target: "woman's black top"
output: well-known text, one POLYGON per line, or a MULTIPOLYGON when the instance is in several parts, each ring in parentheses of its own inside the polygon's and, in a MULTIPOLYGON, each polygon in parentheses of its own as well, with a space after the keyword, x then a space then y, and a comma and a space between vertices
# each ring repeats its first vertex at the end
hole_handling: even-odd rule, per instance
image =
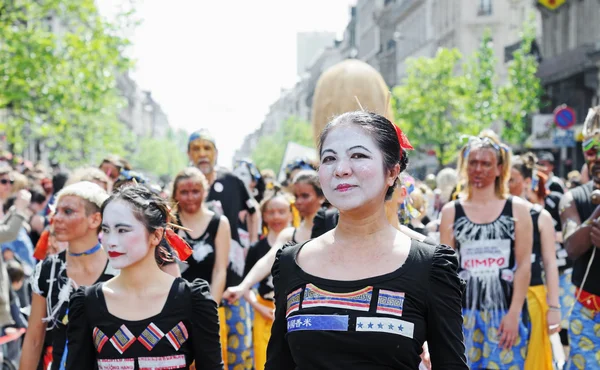
MULTIPOLYGON (((246 259, 244 276, 246 276, 256 263, 270 251, 271 247, 266 236, 250 247, 246 259)), ((261 281, 258 286, 258 292, 260 296, 264 299, 269 300, 273 300, 274 291, 273 284, 273 279, 271 274, 261 281)))
POLYGON ((531 275, 530 286, 536 286, 544 284, 542 273, 543 270, 542 263, 541 236, 539 226, 539 216, 543 210, 543 206, 535 204, 531 209, 530 212, 532 218, 533 228, 533 240, 532 255, 531 259, 532 263, 531 268, 531 275))
POLYGON ((196 360, 196 369, 223 369, 219 333, 219 324, 216 304, 211 297, 209 287, 205 281, 198 279, 191 283, 181 278, 175 278, 163 309, 159 314, 146 319, 134 321, 125 320, 114 316, 108 311, 101 283, 85 289, 79 289, 73 294, 70 304, 70 322, 68 328, 68 345, 67 370, 98 369, 120 369, 127 370, 150 369, 187 369, 196 360))
MULTIPOLYGON (((210 284, 215 263, 215 241, 220 221, 220 215, 215 213, 212 217, 206 229, 202 235, 197 238, 193 238, 185 231, 181 229, 180 234, 185 241, 189 244, 193 251, 192 255, 186 260, 182 273, 182 277, 188 281, 192 281, 198 278, 205 280, 210 284)), ((182 223, 178 220, 180 225, 182 223)))
POLYGON ((418 369, 423 343, 428 340, 432 366, 438 370, 467 369, 463 340, 461 304, 463 286, 457 275, 458 261, 455 251, 445 246, 434 246, 413 240, 406 262, 394 272, 379 276, 355 281, 336 281, 313 276, 303 271, 296 263, 296 258, 303 245, 288 246, 278 252, 272 271, 275 285, 276 315, 268 348, 266 370, 299 369, 343 369, 364 370, 383 369, 409 370, 418 369))
MULTIPOLYGON (((66 250, 58 254, 49 256, 45 259, 37 264, 31 279, 31 286, 33 292, 45 298, 47 309, 47 313, 44 319, 47 323, 47 330, 51 335, 52 355, 53 359, 52 364, 52 370, 56 370, 60 369, 66 344, 66 329, 70 317, 68 310, 69 299, 73 290, 73 282, 67 275, 66 250)), ((105 268, 102 274, 95 283, 107 281, 118 274, 118 270, 113 269, 107 260, 105 268)))

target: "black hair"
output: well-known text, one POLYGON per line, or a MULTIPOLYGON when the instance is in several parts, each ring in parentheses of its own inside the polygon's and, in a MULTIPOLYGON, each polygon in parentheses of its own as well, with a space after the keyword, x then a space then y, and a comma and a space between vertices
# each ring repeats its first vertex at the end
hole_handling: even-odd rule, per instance
POLYGON ((54 194, 57 194, 65 185, 68 180, 69 176, 70 175, 66 172, 60 172, 56 174, 55 174, 52 179, 53 190, 54 194))
POLYGON ((302 170, 297 173, 293 179, 293 185, 301 183, 311 185, 313 188, 318 198, 324 198, 324 195, 317 172, 313 170, 302 170))
POLYGON ((10 261, 6 261, 6 269, 9 279, 11 283, 23 281, 25 277, 24 269, 22 265, 18 261, 14 260, 8 260, 10 261))
MULTIPOLYGON (((169 207, 166 201, 143 185, 128 185, 115 190, 103 204, 100 211, 103 213, 107 205, 112 202, 118 200, 126 202, 131 206, 134 216, 145 226, 149 233, 153 233, 160 228, 166 228, 172 217, 169 207)), ((155 250, 155 258, 159 266, 166 264, 175 262, 175 256, 174 252, 165 239, 163 232, 163 237, 155 250)))
MULTIPOLYGON (((405 171, 408 165, 408 158, 405 150, 400 147, 400 143, 393 123, 383 116, 372 112, 362 111, 355 111, 341 114, 327 124, 321 133, 318 142, 318 149, 320 157, 324 142, 327 136, 334 127, 344 124, 353 124, 359 126, 370 134, 381 151, 383 155, 384 168, 387 170, 392 170, 396 164, 400 164, 400 172, 405 171)), ((386 191, 386 200, 390 199, 396 186, 396 182, 386 191)))
POLYGON ((31 203, 43 204, 46 200, 46 195, 43 189, 39 187, 35 186, 37 187, 33 187, 29 190, 31 194, 31 203))
POLYGON ((10 208, 14 205, 16 199, 16 195, 10 195, 5 201, 2 206, 3 213, 6 214, 10 208))

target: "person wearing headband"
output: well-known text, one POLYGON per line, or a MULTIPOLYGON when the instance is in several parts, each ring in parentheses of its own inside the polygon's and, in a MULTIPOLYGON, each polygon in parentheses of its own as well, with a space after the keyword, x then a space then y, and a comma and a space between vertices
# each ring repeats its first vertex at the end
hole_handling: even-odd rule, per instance
POLYGON ((373 113, 360 111, 345 113, 330 121, 321 134, 317 149, 320 157, 319 176, 325 198, 341 212, 336 228, 317 238, 279 250, 272 270, 275 292, 275 318, 267 352, 266 370, 322 368, 366 369, 381 368, 419 368, 421 349, 425 341, 429 342, 431 362, 433 369, 467 369, 462 339, 461 282, 457 275, 458 260, 455 252, 447 247, 430 245, 410 238, 390 224, 386 215, 385 202, 394 192, 399 173, 405 169, 407 163, 401 150, 412 148, 401 130, 383 116, 373 113))
POLYGON ((172 217, 167 202, 141 184, 118 188, 101 206, 103 242, 108 254, 110 265, 120 270, 119 275, 107 281, 78 289, 74 292, 69 304, 68 349, 65 370, 96 369, 187 369, 195 362, 195 369, 217 370, 223 368, 219 338, 219 323, 216 303, 211 297, 209 285, 205 280, 197 279, 191 282, 162 271, 155 257, 164 253, 159 250, 165 242, 175 251, 175 257, 184 261, 191 253, 191 249, 173 230, 172 217))
POLYGON ((20 365, 21 370, 37 370, 47 330, 51 332, 52 340, 52 369, 63 369, 66 356, 66 332, 69 321, 68 304, 71 292, 76 286, 86 286, 112 278, 118 273, 108 262, 108 256, 98 240, 98 236, 102 219, 100 208, 108 195, 104 189, 92 182, 83 181, 66 186, 57 194, 56 209, 52 221, 56 241, 68 243, 68 250, 49 255, 37 265, 31 279, 32 293, 31 312, 29 317, 28 328, 24 341, 20 365))
MULTIPOLYGON (((191 134, 188 141, 188 156, 191 164, 199 169, 205 176, 209 187, 206 202, 208 208, 218 214, 223 215, 228 219, 231 232, 231 237, 229 253, 229 266, 227 272, 226 287, 235 286, 241 283, 244 274, 246 250, 243 245, 252 245, 258 241, 259 217, 255 201, 251 197, 245 184, 231 172, 216 168, 218 153, 215 137, 206 129, 201 129, 191 134), (240 223, 239 216, 241 211, 246 211, 247 217, 248 243, 242 241, 239 233, 240 223)), ((226 363, 226 367, 233 368, 249 369, 252 363, 251 351, 252 347, 251 318, 247 313, 251 311, 248 303, 244 299, 231 303, 222 300, 219 310, 221 318, 221 337, 224 353, 223 358, 226 363)))
POLYGON ((528 339, 527 311, 523 312, 530 280, 533 227, 528 204, 522 199, 510 196, 508 186, 511 168, 511 150, 499 141, 493 132, 485 131, 477 137, 471 137, 460 152, 459 171, 465 182, 460 198, 443 206, 440 225, 440 243, 451 246, 460 253, 459 276, 466 281, 466 288, 462 303, 464 320, 464 336, 470 369, 511 368, 523 369, 528 339))
POLYGON ((569 324, 570 359, 566 369, 600 369, 600 358, 597 354, 600 350, 600 331, 596 329, 600 324, 600 256, 596 250, 600 244, 600 203, 592 201, 595 196, 594 191, 600 189, 600 105, 590 109, 584 122, 582 131, 583 137, 582 148, 591 181, 567 192, 561 200, 559 207, 563 233, 564 245, 569 257, 573 261, 572 282, 576 288, 574 297, 567 303, 570 307, 569 324))

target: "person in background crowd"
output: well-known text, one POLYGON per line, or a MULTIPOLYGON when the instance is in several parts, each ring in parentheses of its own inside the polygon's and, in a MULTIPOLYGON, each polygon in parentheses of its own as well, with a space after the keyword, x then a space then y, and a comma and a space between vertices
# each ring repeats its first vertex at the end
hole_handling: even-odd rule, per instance
POLYGON ((56 199, 56 195, 65 185, 68 180, 70 174, 65 171, 61 171, 54 174, 52 178, 52 193, 49 198, 44 213, 45 216, 49 216, 52 212, 52 208, 55 204, 56 199))
MULTIPOLYGON (((3 257, 5 261, 16 259, 22 264, 27 276, 31 275, 36 264, 36 262, 33 256, 33 245, 28 233, 30 228, 29 224, 24 220, 15 239, 8 242, 2 243, 0 245, 3 257)), ((14 204, 17 196, 10 196, 3 205, 3 211, 5 215, 14 204)))
MULTIPOLYGON (((278 187, 272 191, 268 191, 260 206, 263 223, 267 230, 266 235, 250 248, 246 260, 246 275, 252 268, 276 243, 278 237, 282 230, 289 226, 292 220, 292 202, 289 196, 283 192, 278 187)), ((273 322, 274 294, 272 276, 270 275, 258 284, 257 292, 250 290, 245 296, 248 301, 254 309, 253 337, 255 370, 264 370, 266 359, 266 352, 273 322)))
POLYGON ((511 150, 501 143, 492 132, 484 132, 478 137, 472 137, 460 152, 462 166, 458 168, 465 183, 462 197, 444 206, 440 226, 440 242, 456 249, 460 255, 459 276, 467 282, 463 303, 464 331, 470 369, 511 368, 524 368, 528 336, 527 311, 523 311, 531 276, 531 260, 533 228, 528 204, 521 199, 509 196, 508 189, 511 167, 511 150))
POLYGON ((74 294, 69 304, 68 349, 65 370, 105 369, 188 369, 194 361, 196 370, 215 370, 223 368, 219 340, 219 325, 216 302, 212 299, 207 281, 198 279, 191 283, 163 272, 159 269, 156 259, 162 241, 167 242, 181 257, 181 245, 189 250, 189 246, 170 228, 172 217, 166 202, 142 185, 133 185, 117 189, 102 205, 102 227, 103 239, 112 266, 120 271, 119 275, 105 282, 101 282, 87 288, 79 288, 74 294))
POLYGON ((406 201, 405 204, 410 205, 412 209, 417 212, 410 212, 410 218, 409 222, 407 226, 411 229, 417 232, 426 236, 428 232, 426 228, 426 225, 423 221, 427 214, 427 201, 426 196, 421 189, 421 188, 417 186, 409 194, 409 200, 406 201))
POLYGON ((569 190, 582 185, 583 184, 582 180, 582 176, 580 172, 575 170, 568 173, 567 178, 567 187, 569 190))
POLYGON ((128 162, 122 158, 118 156, 114 155, 110 155, 104 158, 99 166, 99 169, 108 176, 113 183, 116 182, 122 170, 130 170, 132 169, 128 162))
POLYGON ((569 331, 570 353, 570 359, 566 369, 600 369, 600 357, 596 355, 600 349, 600 331, 596 329, 600 324, 600 256, 597 252, 597 246, 600 246, 600 206, 592 199, 593 191, 600 189, 600 105, 590 109, 583 125, 582 134, 584 138, 582 145, 584 155, 592 181, 567 192, 560 202, 560 215, 563 226, 564 244, 570 258, 573 262, 572 282, 576 287, 574 304, 571 309, 569 331))
POLYGON ((549 191, 553 191, 565 194, 566 188, 563 182, 559 177, 555 176, 553 172, 554 168, 555 159, 554 155, 550 152, 546 151, 538 152, 538 162, 541 167, 540 171, 546 175, 548 179, 546 186, 549 191))
MULTIPOLYGON (((266 186, 259 170, 251 160, 247 159, 248 160, 240 160, 236 162, 232 173, 238 177, 245 184, 249 194, 251 195, 250 199, 255 209, 259 209, 259 203, 262 201, 266 186)), ((247 210, 242 210, 239 214, 239 222, 240 222, 238 231, 242 245, 246 249, 250 247, 249 236, 250 234, 247 228, 248 218, 253 217, 247 210)), ((260 213, 258 216, 257 233, 260 234, 261 228, 260 213)))
MULTIPOLYGON (((13 185, 14 181, 11 176, 12 169, 9 166, 0 168, 0 205, 2 205, 6 200, 13 192, 13 185)), ((4 214, 0 215, 1 216, 4 214)))
POLYGON ((29 208, 32 214, 29 220, 29 224, 31 228, 29 235, 32 245, 36 245, 46 225, 46 219, 44 214, 44 210, 47 204, 48 198, 44 190, 38 187, 34 187, 29 190, 32 196, 30 206, 29 208))
MULTIPOLYGON (((230 172, 224 171, 217 171, 216 166, 218 153, 215 138, 207 129, 201 129, 191 134, 188 141, 188 156, 191 163, 203 173, 210 187, 206 201, 209 208, 218 214, 226 216, 230 224, 231 240, 229 256, 230 265, 228 271, 226 286, 234 286, 239 284, 243 279, 246 251, 242 246, 238 230, 239 226, 239 215, 242 210, 248 211, 247 226, 250 244, 256 243, 258 239, 258 224, 259 216, 246 187, 242 181, 230 172)), ((225 309, 227 334, 222 340, 227 348, 227 364, 230 369, 252 369, 252 346, 250 308, 247 302, 242 299, 233 304, 226 301, 222 303, 225 309)))
POLYGON ((436 175, 436 187, 434 191, 435 199, 434 213, 429 216, 431 220, 426 226, 427 233, 434 241, 439 242, 440 229, 439 231, 441 211, 446 204, 452 200, 452 194, 458 183, 458 174, 456 170, 452 168, 444 168, 436 175))
POLYGON ((68 250, 57 254, 51 254, 37 265, 31 280, 33 295, 28 327, 24 342, 20 370, 36 370, 44 347, 46 330, 51 331, 52 341, 52 354, 50 358, 53 370, 63 369, 66 358, 66 328, 69 321, 68 314, 68 301, 73 288, 81 286, 89 286, 96 282, 108 280, 117 273, 108 263, 108 257, 98 240, 101 222, 100 206, 109 195, 96 184, 89 182, 80 182, 65 187, 57 194, 56 211, 53 217, 53 229, 57 240, 68 243, 68 250))
POLYGON ((527 304, 531 325, 528 350, 524 370, 554 370, 551 341, 550 335, 557 333, 561 330, 561 309, 559 301, 559 277, 555 247, 555 231, 552 217, 548 211, 544 209, 544 201, 548 192, 545 186, 546 179, 544 174, 538 171, 537 159, 532 152, 513 158, 509 188, 510 194, 532 202, 530 211, 533 228, 533 242, 530 286, 527 295, 527 304))
POLYGON ((114 180, 108 177, 108 175, 99 168, 93 167, 85 167, 76 169, 70 177, 66 184, 67 186, 71 184, 83 181, 87 181, 95 183, 108 192, 111 191, 114 180))
POLYGON ((272 189, 276 181, 276 177, 275 172, 271 169, 264 169, 261 171, 261 175, 265 183, 265 189, 270 190, 272 189))
POLYGON ((299 171, 308 170, 316 170, 317 166, 307 159, 305 158, 297 158, 286 165, 285 173, 286 177, 282 184, 289 193, 293 193, 293 181, 296 175, 299 171))

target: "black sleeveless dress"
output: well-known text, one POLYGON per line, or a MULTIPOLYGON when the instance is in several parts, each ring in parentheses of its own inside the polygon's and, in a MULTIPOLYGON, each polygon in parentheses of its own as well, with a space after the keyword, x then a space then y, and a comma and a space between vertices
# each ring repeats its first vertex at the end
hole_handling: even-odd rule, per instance
MULTIPOLYGON (((211 282, 213 269, 215 264, 215 241, 220 221, 220 216, 215 213, 212 217, 206 229, 202 235, 197 238, 192 238, 186 231, 182 230, 180 234, 185 241, 189 244, 193 251, 192 255, 188 259, 185 263, 179 265, 182 271, 182 277, 188 281, 193 281, 198 278, 205 280, 210 284, 211 282)), ((181 222, 178 217, 178 221, 181 226, 181 222)))

